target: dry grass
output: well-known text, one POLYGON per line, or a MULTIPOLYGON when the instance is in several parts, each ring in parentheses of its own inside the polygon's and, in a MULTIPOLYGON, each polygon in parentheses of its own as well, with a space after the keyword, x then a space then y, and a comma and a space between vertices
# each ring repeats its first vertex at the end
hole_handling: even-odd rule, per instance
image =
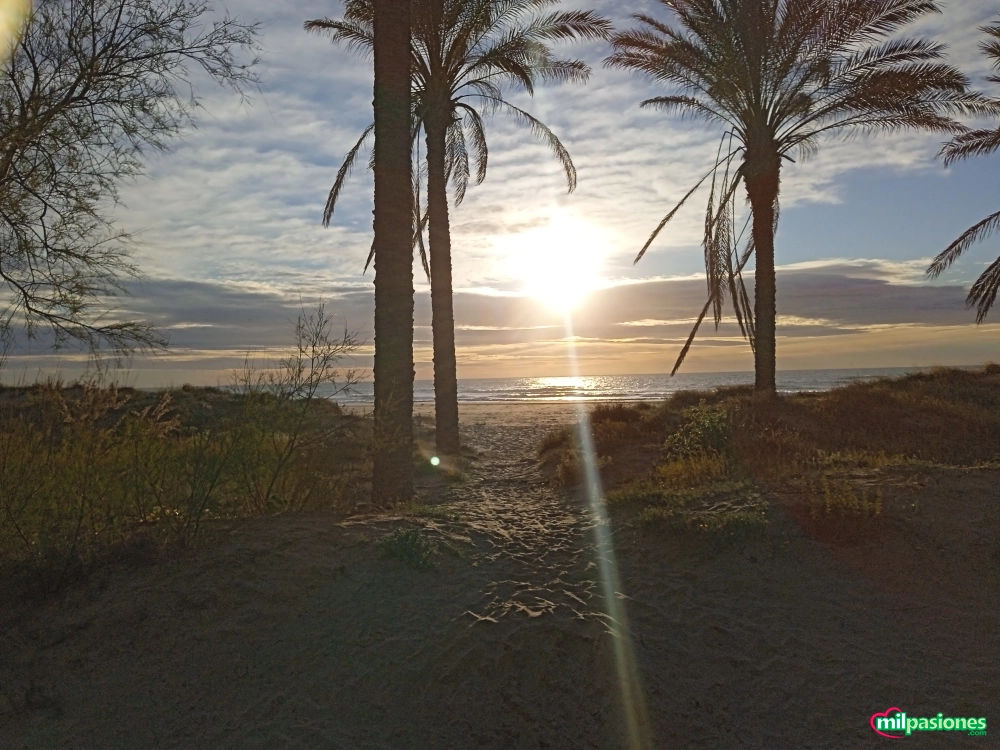
POLYGON ((337 408, 318 401, 302 414, 302 404, 202 389, 154 394, 84 385, 64 389, 51 383, 14 391, 6 388, 0 403, 0 574, 8 588, 44 592, 57 589, 104 559, 155 557, 164 546, 189 543, 207 519, 242 517, 313 508, 348 510, 363 496, 365 450, 362 424, 340 414, 337 408))
POLYGON ((195 538, 205 520, 320 508, 348 510, 368 494, 363 486, 370 471, 367 454, 371 428, 319 396, 319 389, 353 383, 350 371, 341 379, 335 364, 357 346, 351 335, 331 339, 329 322, 321 305, 317 313, 299 318, 290 355, 275 363, 256 365, 249 357, 230 390, 189 387, 156 393, 83 382, 65 388, 58 382, 0 390, 0 578, 6 591, 53 591, 106 558, 152 556, 168 545, 186 544, 195 538))
MULTIPOLYGON (((812 524, 834 527, 837 535, 865 532, 880 524, 883 512, 881 491, 870 486, 882 472, 909 466, 973 467, 1000 462, 1000 367, 990 366, 977 371, 946 369, 899 378, 852 384, 826 393, 790 395, 770 401, 756 401, 748 388, 735 388, 677 394, 656 408, 602 407, 593 423, 594 441, 610 469, 605 475, 609 505, 620 508, 645 506, 640 520, 676 529, 725 527, 722 516, 735 514, 741 524, 760 521, 760 495, 779 493, 804 498, 812 524)), ((549 439, 543 458, 571 483, 580 477, 563 467, 563 462, 579 463, 567 431, 560 440, 549 439)))

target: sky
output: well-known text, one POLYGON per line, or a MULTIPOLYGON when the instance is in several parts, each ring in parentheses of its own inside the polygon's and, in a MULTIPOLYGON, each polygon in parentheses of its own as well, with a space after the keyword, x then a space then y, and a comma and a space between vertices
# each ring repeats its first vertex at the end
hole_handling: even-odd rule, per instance
MULTIPOLYGON (((279 355, 290 345, 296 317, 324 303, 337 328, 356 332, 362 344, 347 365, 369 369, 373 350, 373 272, 362 273, 371 242, 372 179, 362 167, 350 179, 329 229, 320 224, 325 199, 344 156, 371 119, 372 64, 301 28, 305 20, 341 15, 340 2, 231 0, 213 6, 245 21, 262 21, 263 85, 245 101, 194 76, 203 109, 170 153, 150 158, 145 176, 124 187, 115 221, 136 237, 134 258, 143 275, 117 313, 153 322, 171 343, 165 352, 129 362, 129 380, 140 386, 225 383, 249 351, 262 358, 279 355)), ((696 194, 636 266, 632 261, 652 229, 712 164, 722 130, 713 125, 639 108, 638 103, 665 90, 635 74, 605 69, 606 43, 558 44, 560 55, 583 59, 594 69, 588 84, 550 85, 510 98, 548 124, 567 147, 580 174, 577 190, 567 195, 565 178, 549 150, 512 122, 499 117, 486 121, 490 150, 488 177, 451 210, 459 378, 568 375, 571 335, 582 375, 668 373, 706 297, 700 237, 706 191, 696 194), (558 303, 577 296, 569 317, 558 303)), ((1000 360, 1000 310, 979 327, 964 302, 969 285, 1000 252, 1000 237, 977 246, 934 284, 923 276, 929 261, 965 229, 998 209, 997 158, 982 158, 945 169, 935 157, 943 141, 940 135, 900 134, 873 139, 825 140, 809 162, 784 165, 776 253, 778 268, 778 368, 799 369, 967 365, 1000 360)), ((910 28, 908 34, 946 41, 951 59, 984 91, 987 63, 978 50, 979 27, 995 18, 998 6, 989 0, 950 0, 941 14, 910 28)), ((753 370, 753 355, 731 320, 717 330, 707 325, 683 366, 689 372, 753 370)), ((38 341, 18 344, 3 373, 7 381, 77 371, 80 362, 70 351, 53 355, 38 341)), ((416 378, 432 378, 429 285, 416 264, 416 378)), ((633 12, 666 17, 655 2, 573 2, 562 7, 596 9, 625 29, 633 12)))

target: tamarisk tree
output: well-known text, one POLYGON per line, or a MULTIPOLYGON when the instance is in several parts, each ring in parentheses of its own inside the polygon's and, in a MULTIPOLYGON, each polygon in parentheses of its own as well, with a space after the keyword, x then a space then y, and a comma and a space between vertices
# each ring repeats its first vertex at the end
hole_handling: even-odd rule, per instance
POLYGON ((193 86, 196 75, 244 93, 257 84, 257 27, 226 16, 214 17, 207 2, 183 0, 39 0, 0 70, 0 306, 4 328, 36 335, 40 327, 51 330, 56 345, 72 340, 94 349, 109 347, 118 353, 165 343, 150 326, 116 313, 116 299, 125 291, 124 280, 138 272, 129 257, 130 237, 113 226, 110 212, 118 202, 121 183, 142 173, 145 156, 164 149, 189 124, 200 105, 193 86))

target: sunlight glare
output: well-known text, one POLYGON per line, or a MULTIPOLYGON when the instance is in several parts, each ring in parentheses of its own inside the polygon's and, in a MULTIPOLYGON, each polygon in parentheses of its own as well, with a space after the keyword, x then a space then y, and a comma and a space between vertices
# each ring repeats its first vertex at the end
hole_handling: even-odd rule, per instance
POLYGON ((511 274, 523 278, 524 291, 556 311, 565 313, 574 310, 590 293, 602 287, 601 271, 607 248, 600 230, 587 222, 565 214, 559 214, 545 227, 529 231, 506 239, 502 251, 514 265, 511 274))
POLYGON ((22 27, 27 20, 31 11, 31 0, 0 0, 0 63, 5 62, 10 56, 22 27))

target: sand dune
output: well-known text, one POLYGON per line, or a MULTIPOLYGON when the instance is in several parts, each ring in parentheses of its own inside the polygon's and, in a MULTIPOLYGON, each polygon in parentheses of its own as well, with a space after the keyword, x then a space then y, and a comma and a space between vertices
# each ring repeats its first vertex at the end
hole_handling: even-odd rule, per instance
MULTIPOLYGON (((610 627, 598 576, 592 518, 582 499, 552 489, 532 458, 540 436, 574 414, 568 406, 481 406, 463 410, 465 440, 477 454, 461 484, 429 483, 421 492, 431 514, 340 519, 304 513, 215 526, 197 549, 148 567, 108 569, 55 602, 4 614, 0 620, 0 748, 626 748, 610 627), (382 558, 373 540, 398 526, 420 524, 459 554, 443 554, 436 570, 422 573, 382 558)), ((913 713, 985 716, 1000 723, 997 666, 1000 662, 1000 565, 993 556, 1000 524, 997 471, 963 469, 929 477, 900 472, 883 535, 858 544, 834 546, 811 538, 796 521, 791 498, 777 498, 766 536, 741 543, 705 544, 624 522, 613 529, 630 627, 656 748, 853 748, 885 743, 867 725, 872 714, 898 704, 913 713)), ((921 747, 988 747, 991 739, 940 732, 919 737, 921 747)))

